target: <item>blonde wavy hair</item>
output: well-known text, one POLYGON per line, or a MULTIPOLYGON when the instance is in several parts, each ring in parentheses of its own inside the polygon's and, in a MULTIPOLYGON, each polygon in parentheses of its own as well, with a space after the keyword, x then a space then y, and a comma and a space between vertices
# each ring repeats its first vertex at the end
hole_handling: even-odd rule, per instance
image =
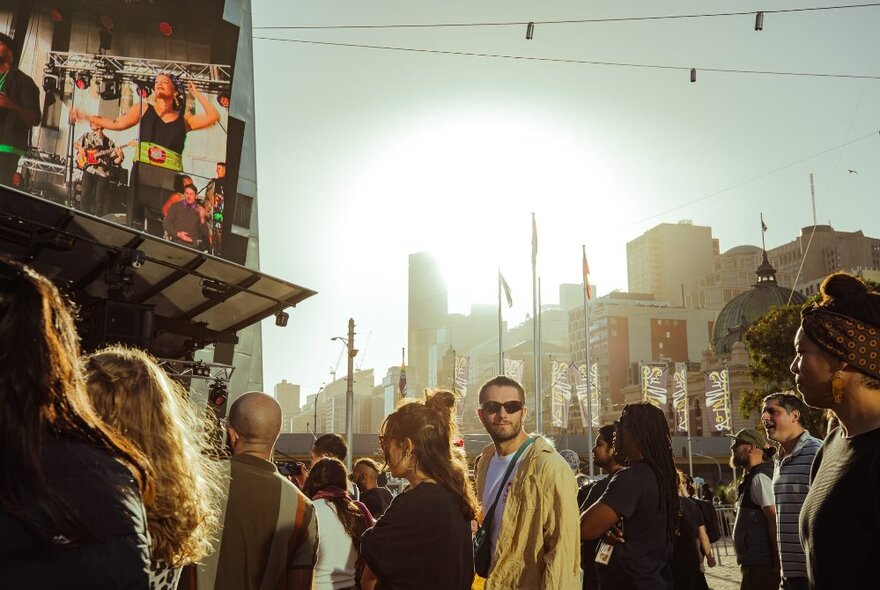
POLYGON ((188 401, 186 392, 180 384, 170 379, 152 356, 140 350, 115 344, 85 357, 85 368, 88 392, 98 413, 104 421, 117 429, 143 452, 151 462, 155 473, 156 500, 147 511, 153 563, 162 562, 177 567, 197 562, 210 553, 212 540, 219 530, 220 499, 222 494, 220 465, 213 459, 215 447, 211 442, 212 426, 205 415, 198 412, 196 406, 188 401))

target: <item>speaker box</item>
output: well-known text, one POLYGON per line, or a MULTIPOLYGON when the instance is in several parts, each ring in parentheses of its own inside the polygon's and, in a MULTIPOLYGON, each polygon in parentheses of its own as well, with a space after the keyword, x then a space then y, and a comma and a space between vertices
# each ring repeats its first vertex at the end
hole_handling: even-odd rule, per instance
POLYGON ((109 344, 122 343, 144 349, 150 349, 153 329, 153 306, 116 301, 105 300, 83 307, 81 311, 81 328, 83 349, 88 352, 109 344))

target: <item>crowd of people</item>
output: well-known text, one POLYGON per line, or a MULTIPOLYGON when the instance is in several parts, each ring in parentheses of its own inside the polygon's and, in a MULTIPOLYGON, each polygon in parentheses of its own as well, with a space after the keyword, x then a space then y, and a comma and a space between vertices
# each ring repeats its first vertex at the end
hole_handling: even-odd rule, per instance
MULTIPOLYGON (((710 501, 698 496, 694 480, 676 468, 664 411, 646 402, 627 404, 615 423, 600 427, 592 451, 595 464, 608 476, 578 489, 576 456, 571 463, 544 437, 525 432, 525 388, 509 377, 497 376, 480 387, 478 417, 492 441, 481 453, 471 474, 456 425, 456 395, 441 389, 402 402, 383 422, 379 436, 382 462, 360 457, 349 474, 344 463, 350 451, 341 435, 327 434, 315 439, 308 467, 299 463, 280 472, 273 459, 283 416, 275 398, 259 391, 239 395, 220 424, 190 402, 185 390, 148 353, 115 344, 82 357, 71 306, 48 279, 20 264, 0 259, 0 453, 0 580, 10 587, 255 589, 259 588, 492 590, 505 588, 708 589, 704 569, 715 565, 711 542, 718 532, 710 501), (396 497, 381 484, 384 471, 408 484, 396 497)), ((863 574, 851 564, 866 564, 880 547, 880 359, 880 298, 855 278, 838 273, 822 283, 822 301, 804 309, 791 368, 801 395, 779 392, 763 399, 762 428, 731 433, 731 463, 742 470, 733 535, 744 590, 862 587, 863 574), (805 404, 834 411, 839 423, 822 442, 804 429, 805 404)))

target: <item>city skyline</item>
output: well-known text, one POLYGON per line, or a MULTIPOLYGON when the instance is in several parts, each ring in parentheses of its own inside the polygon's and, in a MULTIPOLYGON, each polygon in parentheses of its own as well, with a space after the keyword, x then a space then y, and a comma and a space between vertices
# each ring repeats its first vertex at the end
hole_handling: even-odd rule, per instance
MULTIPOLYGON (((602 293, 626 288, 625 244, 658 223, 692 219, 695 225, 711 226, 723 252, 738 245, 761 243, 760 212, 768 225, 767 248, 787 243, 813 221, 808 176, 814 172, 818 222, 880 236, 880 220, 869 215, 880 173, 872 164, 880 151, 877 134, 880 88, 874 79, 714 73, 709 68, 863 75, 877 75, 876 9, 766 15, 764 31, 754 31, 754 16, 659 21, 536 26, 534 39, 526 42, 523 27, 281 31, 259 26, 509 21, 617 17, 659 14, 651 3, 562 2, 539 9, 526 2, 446 3, 441 7, 385 2, 362 6, 350 1, 301 6, 294 12, 283 2, 254 5, 261 269, 314 288, 319 294, 295 310, 286 329, 263 323, 264 381, 270 385, 286 377, 310 392, 327 380, 340 346, 329 339, 343 334, 348 317, 356 319, 359 342, 370 342, 357 361, 380 370, 397 364, 406 339, 406 266, 408 253, 431 250, 446 262, 450 311, 461 311, 467 302, 495 303, 498 266, 513 290, 514 308, 504 310, 506 321, 517 324, 531 311, 530 212, 536 212, 544 303, 556 299, 548 285, 580 282, 581 244, 586 244, 593 280, 602 293), (264 37, 686 67, 685 71, 496 59, 259 40, 264 37), (688 68, 697 67, 697 82, 689 82, 688 68)), ((673 2, 663 12, 684 14, 705 12, 704 2, 673 2)), ((749 10, 736 2, 718 2, 712 11, 749 10)), ((785 2, 780 6, 801 7, 819 4, 785 2)))

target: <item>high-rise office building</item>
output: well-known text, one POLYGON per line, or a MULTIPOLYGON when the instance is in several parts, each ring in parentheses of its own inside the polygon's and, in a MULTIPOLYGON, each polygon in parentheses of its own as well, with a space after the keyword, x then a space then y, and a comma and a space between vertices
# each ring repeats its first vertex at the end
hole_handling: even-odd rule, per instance
POLYGON ((719 253, 719 242, 712 237, 711 227, 693 225, 692 221, 686 220, 675 224, 663 223, 649 230, 639 237, 627 243, 628 290, 632 293, 650 293, 658 299, 676 305, 685 306, 685 295, 699 285, 700 280, 712 271, 714 256, 719 253))
POLYGON ((421 391, 426 387, 436 386, 436 373, 431 373, 431 352, 437 341, 437 331, 445 326, 448 308, 447 303, 447 288, 437 261, 430 253, 422 252, 409 255, 408 294, 408 334, 407 367, 408 390, 413 391, 421 391))

